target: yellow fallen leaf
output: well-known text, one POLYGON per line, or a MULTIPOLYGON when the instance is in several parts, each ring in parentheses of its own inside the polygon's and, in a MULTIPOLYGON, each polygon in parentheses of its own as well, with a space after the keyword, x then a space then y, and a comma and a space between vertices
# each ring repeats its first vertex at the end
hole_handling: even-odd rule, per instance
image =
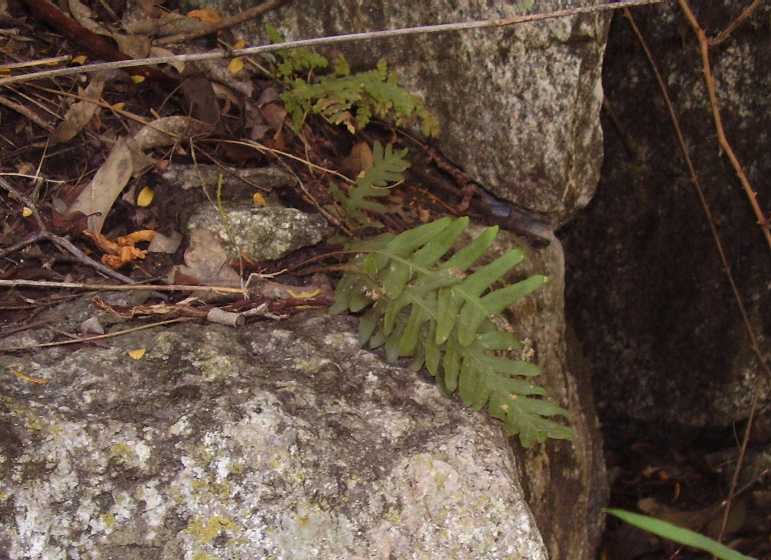
POLYGON ((308 291, 296 291, 288 289, 290 296, 296 299, 309 299, 315 297, 321 293, 321 289, 316 289, 308 291))
POLYGON ((30 217, 33 213, 31 209, 28 207, 24 206, 22 210, 22 216, 26 218, 26 217, 30 217))
POLYGON ((111 106, 112 108, 113 109, 117 111, 121 111, 125 108, 126 104, 125 102, 120 102, 116 103, 111 106))
POLYGON ((244 39, 240 39, 233 43, 232 48, 235 49, 241 49, 245 48, 247 43, 244 39))
POLYGON ((27 375, 22 372, 15 372, 16 377, 20 379, 29 383, 41 385, 47 384, 48 380, 27 375))
POLYGON ((129 351, 128 352, 129 357, 130 357, 135 360, 140 360, 144 356, 146 352, 146 348, 141 348, 129 351))
POLYGON ((244 67, 244 62, 242 58, 236 57, 231 60, 228 66, 228 69, 231 74, 234 75, 238 74, 244 67))
POLYGON ((267 202, 263 195, 259 192, 255 192, 252 197, 253 201, 254 204, 261 207, 266 206, 267 202))
POLYGON ((186 15, 189 17, 195 18, 205 23, 218 23, 221 19, 220 15, 214 10, 210 8, 203 8, 190 11, 186 15))
POLYGON ((133 75, 132 74, 131 79, 135 84, 139 84, 145 81, 145 77, 140 75, 133 75))
POLYGON ((137 206, 142 207, 148 207, 152 202, 154 197, 154 193, 153 189, 149 186, 144 186, 138 194, 136 202, 137 206))
POLYGON ((72 58, 71 61, 73 64, 82 65, 87 61, 87 59, 86 55, 79 55, 72 58))

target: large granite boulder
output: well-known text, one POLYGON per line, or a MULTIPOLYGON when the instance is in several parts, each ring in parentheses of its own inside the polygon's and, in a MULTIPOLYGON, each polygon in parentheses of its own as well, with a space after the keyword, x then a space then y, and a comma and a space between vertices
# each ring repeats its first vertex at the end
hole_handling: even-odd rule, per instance
MULTIPOLYGON (((409 36, 335 46, 335 51, 342 51, 356 69, 371 69, 381 57, 397 70, 402 83, 410 90, 423 96, 429 108, 437 115, 442 129, 438 144, 441 150, 475 179, 501 197, 560 223, 588 203, 597 185, 602 158, 602 134, 598 119, 602 101, 601 72, 609 15, 603 13, 556 19, 495 29, 409 36)), ((600 4, 600 0, 536 0, 524 3, 480 0, 401 2, 390 0, 293 1, 260 19, 237 28, 252 45, 269 42, 263 27, 267 21, 283 32, 289 40, 433 24, 507 17, 512 15, 600 4)), ((236 13, 251 6, 255 0, 185 1, 188 6, 216 6, 225 14, 236 13)))
MULTIPOLYGON (((555 238, 549 247, 531 251, 515 274, 548 273, 551 282, 512 309, 513 325, 544 372, 542 381, 555 399, 570 410, 575 438, 525 450, 505 440, 495 422, 443 396, 430 380, 403 368, 385 365, 377 355, 357 348, 354 319, 313 314, 279 322, 257 322, 239 330, 216 325, 183 325, 129 334, 95 347, 54 347, 30 354, 0 355, 2 398, 0 402, 0 473, 0 543, 12 558, 88 557, 122 560, 141 556, 159 558, 385 558, 390 557, 592 559, 602 526, 601 509, 607 496, 601 450, 589 387, 566 344, 564 316, 564 269, 560 243, 555 238), (140 349, 146 352, 136 361, 128 352, 140 349)), ((51 313, 59 329, 74 331, 86 318, 96 315, 113 330, 125 327, 83 298, 51 313)), ((22 332, 3 341, 3 347, 44 342, 56 335, 45 328, 22 332)), ((518 242, 513 236, 501 234, 498 251, 518 242)))
MULTIPOLYGON (((516 463, 507 442, 493 422, 446 399, 435 386, 406 369, 388 366, 373 354, 359 349, 350 318, 306 316, 287 321, 255 323, 239 331, 221 326, 182 325, 132 333, 96 347, 52 348, 30 354, 0 356, 2 399, 0 403, 0 548, 10 559, 91 558, 113 559, 252 558, 329 559, 352 558, 434 558, 547 559, 546 550, 516 476, 516 463), (129 350, 145 349, 142 359, 131 359, 129 350)), ((71 307, 65 329, 94 311, 82 305, 71 307)), ((45 339, 44 330, 16 337, 16 342, 45 339)))
MULTIPOLYGON (((595 376, 603 380, 596 385, 598 405, 607 416, 629 416, 641 420, 695 427, 730 424, 747 417, 754 388, 759 391, 761 404, 771 400, 771 381, 759 366, 710 233, 709 224, 691 184, 652 70, 625 18, 615 19, 609 41, 605 86, 610 109, 606 114, 606 158, 598 193, 586 211, 564 231, 569 273, 568 294, 569 314, 582 341, 595 376)), ((771 264, 768 247, 731 166, 719 148, 703 80, 698 49, 693 33, 673 2, 634 11, 636 19, 649 44, 671 95, 712 213, 762 353, 768 356, 771 336, 771 264)), ((725 43, 711 50, 712 62, 726 133, 767 211, 771 202, 769 149, 771 70, 768 43, 771 6, 762 2, 756 11, 725 43)), ((692 3, 703 26, 712 34, 724 28, 748 3, 732 1, 692 3)))

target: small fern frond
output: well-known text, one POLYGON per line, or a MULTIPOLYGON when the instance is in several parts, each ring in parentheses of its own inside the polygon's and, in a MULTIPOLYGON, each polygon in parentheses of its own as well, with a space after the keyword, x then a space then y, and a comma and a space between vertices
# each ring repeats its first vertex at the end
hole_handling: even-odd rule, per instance
POLYGON ((411 165, 406 158, 407 149, 394 150, 391 143, 383 147, 381 143, 376 141, 373 147, 373 162, 370 168, 361 173, 351 191, 347 194, 342 192, 338 187, 334 186, 331 190, 332 195, 342 206, 346 215, 355 225, 365 225, 369 223, 365 211, 384 213, 387 207, 371 199, 384 197, 389 194, 389 186, 403 179, 403 172, 411 165))
MULTIPOLYGON (((327 59, 313 50, 305 48, 295 48, 293 49, 283 49, 275 52, 279 62, 276 68, 276 73, 279 79, 283 80, 287 80, 295 76, 306 74, 319 70, 327 69, 329 63, 327 59)), ((285 41, 285 37, 271 24, 266 24, 266 32, 271 43, 281 43, 285 41)))
POLYGON ((281 97, 290 116, 295 130, 299 130, 308 114, 313 113, 336 125, 342 124, 353 134, 367 126, 373 117, 392 121, 398 126, 408 126, 416 122, 420 124, 422 132, 427 136, 437 136, 439 131, 438 121, 427 109, 422 99, 410 93, 399 85, 395 73, 388 71, 386 63, 382 60, 374 70, 351 74, 346 60, 338 58, 334 63, 334 73, 320 77, 315 81, 307 81, 300 75, 302 71, 310 72, 327 66, 328 62, 324 57, 312 58, 305 53, 301 56, 283 55, 284 51, 279 51, 282 61, 278 68, 279 75, 291 86, 281 97))
MULTIPOLYGON (((490 415, 503 421, 507 435, 518 435, 523 445, 527 447, 550 438, 570 439, 572 431, 551 417, 568 415, 566 411, 546 399, 544 389, 530 381, 541 372, 535 364, 511 358, 509 353, 520 348, 521 344, 514 335, 497 327, 493 319, 507 307, 529 294, 547 281, 547 277, 536 275, 500 289, 491 288, 524 258, 521 251, 513 250, 471 273, 466 273, 485 253, 497 235, 497 228, 488 228, 467 245, 448 257, 469 222, 467 218, 444 218, 397 235, 385 235, 351 247, 361 253, 351 262, 355 272, 346 273, 338 284, 333 312, 364 311, 359 324, 359 341, 371 348, 383 346, 388 360, 393 362, 400 357, 413 357, 412 368, 425 366, 448 394, 457 393, 465 404, 479 411, 485 407, 490 415)), ((385 175, 376 175, 367 184, 375 186, 384 180, 385 175)))

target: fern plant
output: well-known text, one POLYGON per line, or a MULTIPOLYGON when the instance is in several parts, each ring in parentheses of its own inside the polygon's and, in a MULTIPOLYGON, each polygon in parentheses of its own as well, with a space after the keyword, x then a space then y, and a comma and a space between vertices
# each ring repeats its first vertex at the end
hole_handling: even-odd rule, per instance
POLYGON ((345 193, 337 185, 332 185, 331 193, 343 208, 346 218, 357 226, 371 224, 364 211, 380 213, 386 212, 386 206, 372 199, 388 196, 389 187, 403 179, 402 173, 411 165, 406 158, 407 149, 395 150, 391 144, 384 146, 377 140, 374 144, 372 154, 373 158, 371 167, 361 173, 350 191, 345 193))
POLYGON ((390 234, 352 244, 351 249, 359 254, 352 262, 352 268, 338 283, 333 312, 364 312, 359 323, 359 341, 373 348, 384 346, 387 360, 392 362, 401 357, 413 357, 412 368, 419 369, 424 365, 449 395, 457 391, 465 404, 477 410, 486 408, 489 414, 502 421, 507 435, 518 435, 523 446, 529 447, 548 438, 569 439, 573 431, 551 418, 557 416, 567 417, 566 411, 544 397, 545 390, 531 381, 540 371, 534 364, 511 357, 511 353, 521 348, 521 344, 507 328, 500 312, 545 283, 547 278, 539 274, 500 289, 490 287, 524 258, 521 250, 512 250, 470 274, 470 267, 483 256, 497 235, 497 227, 491 227, 449 258, 445 258, 469 223, 468 218, 444 218, 394 236, 390 234))
MULTIPOLYGON (((335 59, 332 73, 317 77, 313 75, 329 66, 328 59, 312 50, 300 48, 277 51, 278 63, 276 73, 290 88, 281 95, 295 131, 300 129, 308 114, 316 114, 335 125, 344 125, 353 135, 365 127, 373 117, 392 121, 398 126, 406 126, 419 122, 422 133, 427 136, 436 136, 439 130, 438 121, 427 109, 422 99, 410 93, 399 85, 396 73, 389 70, 386 62, 382 59, 373 70, 352 74, 345 57, 340 56, 335 59)), ((274 27, 268 27, 267 32, 270 40, 275 43, 284 41, 281 35, 274 27)))

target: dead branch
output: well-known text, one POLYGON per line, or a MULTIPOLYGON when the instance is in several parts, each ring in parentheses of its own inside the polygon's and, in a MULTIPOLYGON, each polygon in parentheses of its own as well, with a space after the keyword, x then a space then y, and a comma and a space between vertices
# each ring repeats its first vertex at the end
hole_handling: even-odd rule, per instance
POLYGON ((711 47, 717 46, 729 38, 732 33, 743 23, 747 20, 761 3, 762 0, 754 0, 753 3, 746 8, 722 31, 714 38, 710 39, 709 42, 711 47))
POLYGON ((20 114, 38 126, 49 132, 53 132, 53 126, 45 121, 33 111, 24 106, 0 95, 0 104, 20 114))
MULTIPOLYGON (((65 14, 47 0, 22 0, 36 17, 48 24, 69 40, 85 49, 93 57, 116 61, 131 61, 130 57, 124 54, 104 37, 96 34, 84 27, 79 23, 65 14)), ((149 67, 141 68, 142 63, 136 72, 149 79, 165 82, 174 81, 172 77, 155 68, 149 67)))
POLYGON ((11 247, 0 252, 0 256, 7 254, 29 244, 42 240, 50 241, 69 253, 80 262, 99 271, 107 276, 131 285, 134 281, 123 275, 90 258, 66 238, 50 232, 42 219, 35 205, 25 196, 20 193, 7 181, 0 176, 0 187, 11 195, 24 203, 26 207, 30 209, 39 229, 39 231, 21 242, 16 244, 11 247))
POLYGON ((241 57, 291 48, 322 46, 411 35, 503 27, 517 24, 538 22, 553 19, 661 3, 665 0, 626 0, 620 2, 553 11, 551 12, 512 16, 505 18, 422 26, 389 30, 347 34, 286 42, 224 51, 211 51, 203 53, 174 55, 85 65, 77 68, 64 68, 33 73, 0 79, 0 86, 10 84, 83 73, 92 73, 110 69, 149 66, 174 62, 186 62, 241 57))
POLYGON ((214 24, 204 24, 201 29, 188 32, 180 33, 162 38, 156 41, 155 44, 162 45, 181 42, 205 36, 240 24, 260 16, 292 0, 267 0, 262 3, 233 16, 227 17, 214 24))
POLYGON ((754 212, 758 224, 766 239, 769 249, 771 249, 771 234, 767 217, 757 201, 757 194, 752 187, 742 165, 727 138, 723 125, 718 98, 716 92, 716 82, 712 72, 709 54, 710 45, 705 32, 698 22, 687 0, 678 0, 678 3, 692 28, 699 42, 705 84, 709 96, 712 114, 719 143, 731 163, 754 212))

